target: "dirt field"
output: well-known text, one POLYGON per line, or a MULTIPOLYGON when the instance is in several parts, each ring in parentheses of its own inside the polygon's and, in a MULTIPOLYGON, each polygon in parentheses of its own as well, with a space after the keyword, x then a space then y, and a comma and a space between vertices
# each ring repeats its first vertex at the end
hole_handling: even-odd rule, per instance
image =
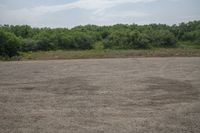
POLYGON ((100 59, 78 60, 42 61, 1 62, 0 63, 0 133, 200 133, 200 102, 199 98, 200 86, 200 57, 195 58, 140 58, 118 59, 100 59))

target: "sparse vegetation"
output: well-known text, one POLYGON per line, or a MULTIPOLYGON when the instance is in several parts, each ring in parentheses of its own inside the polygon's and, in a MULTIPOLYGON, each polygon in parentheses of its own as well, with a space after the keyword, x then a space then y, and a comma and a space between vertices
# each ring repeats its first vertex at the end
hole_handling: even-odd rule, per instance
POLYGON ((171 48, 158 48, 160 49, 156 49, 136 50, 90 50, 66 51, 61 50, 53 51, 48 51, 28 52, 23 52, 19 58, 11 58, 11 60, 17 60, 15 59, 26 60, 43 60, 62 59, 76 59, 103 58, 123 58, 142 57, 200 57, 200 49, 186 48, 188 49, 180 48, 175 48, 177 49, 171 48))

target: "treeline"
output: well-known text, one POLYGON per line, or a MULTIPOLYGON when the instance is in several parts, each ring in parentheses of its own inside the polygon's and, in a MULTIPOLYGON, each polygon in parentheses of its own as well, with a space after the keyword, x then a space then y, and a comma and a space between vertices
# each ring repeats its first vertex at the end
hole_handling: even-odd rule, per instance
POLYGON ((177 47, 178 42, 190 42, 194 44, 200 44, 200 21, 195 21, 187 23, 182 23, 178 25, 169 26, 169 25, 162 24, 138 25, 134 24, 130 25, 119 24, 112 26, 98 26, 94 25, 78 26, 72 29, 62 28, 50 29, 52 28, 33 28, 27 25, 18 26, 8 25, 0 25, 0 56, 7 57, 17 56, 20 52, 37 51, 62 50, 77 50, 100 49, 144 49, 157 48, 177 47))

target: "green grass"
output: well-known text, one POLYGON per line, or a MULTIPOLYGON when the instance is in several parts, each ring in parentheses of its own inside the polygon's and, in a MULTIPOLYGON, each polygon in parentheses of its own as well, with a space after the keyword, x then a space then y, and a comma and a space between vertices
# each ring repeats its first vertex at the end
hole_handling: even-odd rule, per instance
POLYGON ((123 58, 142 57, 200 57, 200 49, 187 48, 173 48, 169 49, 163 48, 162 49, 158 49, 140 50, 95 50, 75 51, 64 51, 60 50, 56 51, 49 51, 45 52, 43 51, 39 52, 35 52, 21 53, 20 60, 45 60, 64 59, 81 59, 100 58, 123 58))
POLYGON ((178 42, 178 44, 176 44, 180 47, 178 48, 187 49, 200 49, 200 46, 199 42, 193 43, 195 42, 186 41, 184 42, 178 42))

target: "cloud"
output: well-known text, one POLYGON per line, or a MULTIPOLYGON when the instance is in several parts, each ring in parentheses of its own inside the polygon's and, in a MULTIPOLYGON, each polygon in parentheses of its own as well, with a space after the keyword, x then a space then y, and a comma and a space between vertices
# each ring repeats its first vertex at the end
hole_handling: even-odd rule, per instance
POLYGON ((94 11, 95 14, 99 14, 106 10, 107 9, 123 4, 130 3, 144 3, 158 1, 156 0, 76 0, 78 1, 68 3, 66 4, 59 5, 45 6, 40 6, 28 9, 29 8, 18 9, 20 10, 15 10, 12 12, 20 13, 24 12, 26 14, 28 12, 29 12, 31 16, 40 15, 45 15, 47 13, 51 13, 66 10, 78 8, 79 9, 90 10, 94 11))
POLYGON ((101 17, 97 18, 96 17, 93 19, 102 20, 100 21, 114 19, 119 19, 134 18, 138 18, 150 16, 151 14, 143 12, 134 11, 134 10, 121 11, 113 10, 115 11, 110 11, 109 13, 101 15, 98 15, 101 17))
POLYGON ((98 16, 100 17, 93 16, 91 17, 91 21, 93 24, 104 25, 111 25, 121 23, 131 24, 136 20, 144 18, 151 16, 151 14, 143 12, 133 11, 135 10, 131 10, 121 11, 116 10, 112 11, 109 11, 111 12, 98 16))
POLYGON ((131 3, 144 3, 158 1, 156 0, 79 0, 77 1, 65 4, 60 5, 46 6, 42 6, 36 7, 29 9, 21 9, 24 10, 28 10, 28 11, 38 15, 43 15, 47 13, 51 13, 66 10, 78 8, 79 9, 90 10, 94 11, 95 14, 100 14, 105 11, 105 10, 122 4, 131 3))
MULTIPOLYGON (((76 9, 80 9, 88 11, 91 11, 93 19, 94 17, 98 18, 101 16, 105 15, 105 18, 124 17, 137 16, 144 16, 144 13, 134 12, 120 12, 122 13, 116 12, 112 13, 107 12, 108 10, 120 5, 125 4, 147 3, 156 1, 158 0, 78 0, 76 1, 65 4, 59 5, 44 6, 46 5, 30 8, 25 8, 13 10, 6 10, 6 9, 5 5, 4 8, 0 8, 0 17, 3 18, 0 22, 1 23, 6 23, 11 22, 11 24, 34 24, 39 23, 40 19, 41 21, 45 15, 54 13, 67 10, 76 9)), ((0 6, 4 6, 2 5, 0 5, 0 6)))

